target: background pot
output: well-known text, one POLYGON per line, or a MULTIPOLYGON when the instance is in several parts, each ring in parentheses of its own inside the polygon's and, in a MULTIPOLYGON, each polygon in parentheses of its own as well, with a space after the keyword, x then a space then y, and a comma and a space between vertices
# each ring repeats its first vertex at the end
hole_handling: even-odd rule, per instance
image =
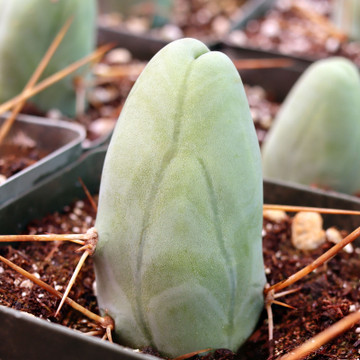
MULTIPOLYGON (((82 150, 81 144, 85 137, 85 131, 81 126, 63 121, 24 115, 19 115, 7 137, 11 142, 11 138, 22 132, 28 138, 36 143, 36 148, 49 154, 30 166, 10 177, 0 186, 0 205, 12 199, 29 190, 41 180, 52 173, 75 159, 81 154, 82 150)), ((0 126, 5 121, 5 117, 0 118, 0 126)))

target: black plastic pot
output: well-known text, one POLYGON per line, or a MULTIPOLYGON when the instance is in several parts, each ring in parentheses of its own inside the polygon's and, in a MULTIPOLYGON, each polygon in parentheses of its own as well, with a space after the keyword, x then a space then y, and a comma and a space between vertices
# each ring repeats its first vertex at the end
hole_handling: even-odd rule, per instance
MULTIPOLYGON (((35 163, 7 179, 4 183, 0 185, 0 204, 3 204, 11 199, 16 197, 30 189, 40 181, 57 170, 79 157, 82 151, 81 144, 85 137, 85 131, 81 126, 64 121, 54 120, 24 115, 19 115, 6 139, 10 139, 20 133, 24 133, 29 138, 36 142, 37 148, 49 154, 35 163)), ((0 119, 0 127, 6 118, 4 117, 0 119)))
MULTIPOLYGON (((21 312, 0 306, 0 360, 38 360, 51 358, 53 360, 83 358, 89 360, 102 359, 147 360, 154 359, 153 357, 135 352, 116 344, 110 344, 97 339, 88 337, 65 327, 42 320, 21 312)), ((84 155, 77 161, 39 183, 32 189, 5 205, 0 206, 0 216, 2 220, 0 226, 0 234, 16 233, 24 228, 29 220, 42 217, 48 213, 60 209, 76 199, 84 197, 83 190, 79 182, 79 176, 93 194, 98 191, 102 167, 106 149, 100 148, 84 155)), ((264 181, 264 198, 266 203, 324 207, 360 210, 360 201, 354 197, 310 189, 303 186, 291 186, 277 182, 264 181)), ((360 216, 348 216, 330 215, 325 217, 325 226, 333 225, 349 231, 360 225, 360 216)))

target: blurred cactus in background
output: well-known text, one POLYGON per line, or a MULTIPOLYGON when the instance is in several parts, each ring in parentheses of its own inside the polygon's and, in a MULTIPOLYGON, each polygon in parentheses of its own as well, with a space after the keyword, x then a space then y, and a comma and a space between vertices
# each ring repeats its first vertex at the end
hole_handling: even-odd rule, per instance
POLYGON ((360 191, 360 79, 357 67, 350 61, 344 58, 337 57, 318 61, 310 66, 298 81, 288 95, 279 112, 270 131, 265 139, 262 149, 263 159, 263 173, 265 177, 278 179, 327 188, 346 193, 352 194, 360 191))
MULTIPOLYGON (((60 0, 56 1, 46 0, 13 0, 9 1, 1 0, 0 6, 0 101, 3 102, 15 96, 21 92, 60 29, 69 18, 73 16, 73 21, 68 32, 45 70, 42 78, 51 75, 92 52, 95 48, 96 36, 96 21, 97 7, 96 0, 60 0)), ((42 111, 47 111, 55 107, 68 116, 74 116, 76 102, 74 80, 77 76, 82 76, 86 75, 86 69, 82 69, 45 90, 30 100, 42 111)))
POLYGON ((332 18, 333 21, 336 26, 343 31, 344 31, 349 38, 353 40, 360 40, 360 0, 334 0, 332 18))

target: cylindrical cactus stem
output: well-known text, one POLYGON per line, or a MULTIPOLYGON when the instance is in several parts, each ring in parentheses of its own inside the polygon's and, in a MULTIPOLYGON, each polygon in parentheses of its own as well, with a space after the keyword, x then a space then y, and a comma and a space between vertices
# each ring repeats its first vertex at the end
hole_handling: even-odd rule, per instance
MULTIPOLYGON (((96 25, 96 0, 63 0, 59 1, 41 0, 23 0, 0 1, 0 102, 4 102, 17 95, 22 91, 56 35, 69 18, 73 18, 71 26, 44 72, 42 78, 46 78, 91 53, 95 49, 96 25)), ((30 100, 41 110, 46 111, 55 107, 68 116, 74 116, 76 99, 74 82, 75 76, 85 75, 84 68, 47 89, 30 100)))
POLYGON ((218 52, 210 52, 205 45, 195 39, 183 39, 174 42, 162 49, 149 63, 134 85, 120 116, 107 153, 102 176, 96 228, 99 234, 99 241, 94 256, 99 306, 115 319, 117 337, 121 343, 137 348, 150 345, 156 348, 163 354, 173 357, 201 349, 225 347, 236 350, 252 332, 263 307, 263 289, 265 282, 261 241, 262 215, 262 179, 259 147, 242 82, 235 67, 227 56, 218 52))
POLYGON ((360 132, 360 79, 358 69, 351 61, 344 58, 336 57, 318 61, 309 67, 297 82, 286 98, 276 117, 273 125, 264 141, 262 148, 264 177, 279 179, 309 185, 313 185, 351 194, 360 190, 360 158, 359 154, 360 132))

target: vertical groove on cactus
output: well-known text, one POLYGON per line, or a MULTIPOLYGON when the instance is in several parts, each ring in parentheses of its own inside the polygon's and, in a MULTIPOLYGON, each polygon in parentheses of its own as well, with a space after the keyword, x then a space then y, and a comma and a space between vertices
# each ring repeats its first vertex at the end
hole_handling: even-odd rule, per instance
POLYGON ((233 264, 234 262, 229 252, 226 248, 219 214, 219 210, 217 204, 218 200, 216 199, 216 195, 212 181, 211 176, 205 165, 204 161, 200 158, 198 158, 202 171, 204 177, 206 182, 212 211, 214 219, 214 226, 215 228, 217 241, 222 255, 224 258, 228 267, 227 266, 229 280, 230 296, 230 300, 228 316, 228 320, 229 330, 228 334, 229 340, 229 344, 231 343, 230 334, 232 333, 234 326, 234 309, 235 303, 234 303, 236 291, 237 284, 236 277, 233 264))
MULTIPOLYGON (((192 62, 185 74, 179 95, 179 98, 174 119, 171 119, 174 126, 171 146, 164 155, 162 162, 155 181, 152 185, 152 188, 147 203, 147 207, 143 221, 139 244, 139 250, 137 260, 137 267, 135 276, 136 286, 136 303, 137 313, 145 335, 151 344, 154 346, 153 336, 146 320, 144 308, 142 301, 142 275, 143 253, 144 246, 147 236, 147 230, 149 226, 153 207, 159 188, 166 173, 166 170, 174 158, 176 158, 179 148, 179 140, 181 132, 181 127, 184 111, 183 111, 187 89, 187 81, 192 70, 194 62, 192 62)), ((194 61, 202 55, 201 53, 198 57, 194 57, 194 61)))

